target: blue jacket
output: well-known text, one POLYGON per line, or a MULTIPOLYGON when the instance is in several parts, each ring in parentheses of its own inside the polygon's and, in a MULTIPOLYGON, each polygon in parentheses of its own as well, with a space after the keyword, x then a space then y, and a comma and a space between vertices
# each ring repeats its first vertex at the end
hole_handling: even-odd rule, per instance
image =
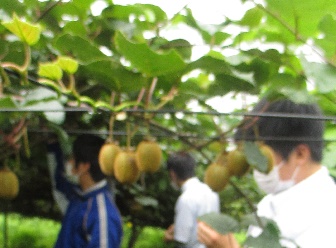
POLYGON ((56 243, 55 248, 119 248, 121 243, 122 233, 122 224, 120 214, 112 198, 109 187, 106 180, 100 181, 92 188, 85 192, 83 192, 75 185, 66 180, 64 176, 64 161, 62 152, 58 144, 53 144, 48 146, 49 154, 56 163, 56 169, 53 174, 55 179, 54 185, 58 191, 63 193, 69 201, 67 206, 65 215, 62 222, 62 226, 56 243))

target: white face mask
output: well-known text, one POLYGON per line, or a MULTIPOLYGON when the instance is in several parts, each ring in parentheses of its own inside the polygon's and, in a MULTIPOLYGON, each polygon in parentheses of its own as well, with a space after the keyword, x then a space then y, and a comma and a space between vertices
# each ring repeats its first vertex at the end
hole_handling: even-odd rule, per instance
POLYGON ((71 164, 68 160, 65 164, 65 176, 69 182, 70 182, 74 184, 79 185, 79 179, 80 175, 73 173, 73 167, 72 162, 71 164))
POLYGON ((267 174, 262 173, 256 170, 253 171, 253 176, 259 187, 261 189, 267 193, 270 194, 275 194, 281 192, 290 188, 294 185, 295 185, 295 178, 298 172, 299 167, 297 166, 294 171, 292 177, 288 180, 283 181, 280 178, 279 172, 280 168, 284 165, 284 161, 279 164, 274 166, 272 170, 272 171, 267 174))

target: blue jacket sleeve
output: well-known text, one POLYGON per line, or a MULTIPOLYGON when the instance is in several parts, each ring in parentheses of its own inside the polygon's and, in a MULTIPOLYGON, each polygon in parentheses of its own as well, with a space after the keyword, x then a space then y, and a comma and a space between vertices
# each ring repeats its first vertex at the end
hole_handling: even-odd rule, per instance
POLYGON ((71 200, 75 198, 77 195, 74 190, 78 187, 76 185, 68 181, 65 176, 64 156, 59 143, 54 143, 48 144, 47 148, 48 152, 48 165, 50 169, 50 171, 52 183, 53 188, 64 195, 67 199, 67 200, 71 200))

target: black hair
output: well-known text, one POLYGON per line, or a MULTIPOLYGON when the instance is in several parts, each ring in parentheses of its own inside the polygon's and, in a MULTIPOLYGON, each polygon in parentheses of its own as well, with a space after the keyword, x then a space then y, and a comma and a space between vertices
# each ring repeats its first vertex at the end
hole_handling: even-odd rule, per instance
POLYGON ((77 137, 74 142, 72 149, 76 168, 80 162, 90 163, 90 167, 89 172, 95 182, 97 182, 105 178, 105 176, 102 172, 99 165, 98 156, 101 148, 105 142, 104 139, 94 135, 88 134, 84 134, 77 137))
POLYGON ((300 144, 305 144, 310 148, 312 161, 319 162, 322 160, 323 145, 324 121, 318 117, 323 117, 322 111, 317 104, 299 104, 287 99, 282 99, 273 101, 269 101, 266 99, 262 99, 254 108, 251 113, 256 115, 255 117, 247 117, 240 128, 239 127, 235 135, 235 140, 242 140, 246 139, 251 140, 262 140, 266 144, 273 148, 273 150, 279 153, 284 159, 288 159, 289 154, 293 151, 294 148, 300 144), (300 115, 309 115, 317 118, 311 118, 297 117, 300 115), (288 116, 277 117, 277 113, 288 116), (273 117, 265 116, 268 114, 275 116, 273 117), (290 117, 290 115, 296 115, 296 117, 290 117), (259 113, 262 116, 257 116, 259 113))
POLYGON ((175 172, 177 177, 181 180, 185 180, 195 176, 195 171, 196 163, 194 159, 189 153, 182 151, 178 152, 177 152, 170 154, 167 160, 167 169, 175 172))

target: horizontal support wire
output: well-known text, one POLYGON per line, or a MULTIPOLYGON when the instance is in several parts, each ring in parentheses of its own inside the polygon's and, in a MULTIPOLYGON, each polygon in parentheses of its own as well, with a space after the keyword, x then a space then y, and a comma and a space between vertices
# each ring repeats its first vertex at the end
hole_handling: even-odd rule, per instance
MULTIPOLYGON (((219 116, 223 115, 230 116, 258 117, 284 118, 290 118, 305 119, 327 121, 332 121, 336 122, 336 116, 320 116, 304 114, 277 113, 264 113, 242 112, 228 112, 206 111, 197 111, 181 110, 165 109, 157 110, 135 109, 125 109, 119 112, 132 113, 142 113, 165 114, 173 114, 196 115, 208 115, 219 116)), ((94 109, 89 107, 67 107, 60 109, 54 109, 32 108, 0 108, 0 112, 82 112, 95 113, 94 109)), ((110 112, 110 110, 106 110, 104 111, 110 112)), ((99 110, 103 110, 105 109, 101 109, 99 110)))
MULTIPOLYGON (((311 137, 273 137, 269 136, 267 137, 258 137, 258 139, 248 138, 250 137, 243 138, 240 140, 251 141, 290 141, 311 142, 336 142, 336 139, 323 139, 311 137)), ((188 138, 198 140, 213 140, 214 137, 207 137, 190 134, 162 134, 162 132, 158 133, 152 133, 151 134, 156 137, 184 138, 188 138)), ((67 134, 71 135, 88 134, 99 135, 103 135, 107 136, 111 133, 107 130, 90 130, 72 129, 64 130, 67 134)), ((29 128, 27 133, 39 133, 44 134, 53 133, 53 131, 37 129, 29 128)), ((127 136, 127 132, 123 131, 114 131, 112 136, 127 136)), ((231 136, 226 136, 226 140, 230 141, 234 141, 234 138, 231 136)), ((144 136, 144 134, 138 133, 134 136, 144 136)))

